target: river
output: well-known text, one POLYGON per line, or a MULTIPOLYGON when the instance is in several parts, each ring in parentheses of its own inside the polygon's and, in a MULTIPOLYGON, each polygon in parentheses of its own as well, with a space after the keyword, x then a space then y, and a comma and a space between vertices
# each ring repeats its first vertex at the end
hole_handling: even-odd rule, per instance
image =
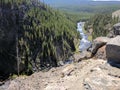
POLYGON ((88 37, 83 31, 84 26, 85 22, 78 22, 77 25, 77 29, 80 33, 80 35, 82 38, 80 41, 79 50, 82 51, 87 50, 91 45, 91 43, 88 39, 88 37))

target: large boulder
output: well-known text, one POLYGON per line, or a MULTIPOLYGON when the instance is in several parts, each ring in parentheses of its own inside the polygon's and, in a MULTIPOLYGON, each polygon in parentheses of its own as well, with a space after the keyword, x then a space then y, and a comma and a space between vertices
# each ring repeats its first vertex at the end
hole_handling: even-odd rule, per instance
POLYGON ((111 39, 107 37, 97 37, 93 42, 92 46, 89 50, 91 51, 93 55, 95 55, 99 48, 100 48, 105 45, 106 45, 106 43, 111 39))
POLYGON ((106 45, 105 45, 100 48, 98 50, 94 57, 100 59, 106 60, 106 52, 105 48, 106 50, 106 45))
POLYGON ((109 62, 119 63, 120 65, 120 35, 118 36, 117 36, 114 38, 113 38, 107 43, 106 48, 106 56, 109 62))

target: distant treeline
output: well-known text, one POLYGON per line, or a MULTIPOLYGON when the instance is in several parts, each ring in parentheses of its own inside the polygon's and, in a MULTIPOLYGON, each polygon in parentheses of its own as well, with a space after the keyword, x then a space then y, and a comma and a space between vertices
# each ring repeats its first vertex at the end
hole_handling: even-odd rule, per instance
POLYGON ((83 5, 79 5, 78 7, 78 5, 74 6, 76 5, 72 6, 65 6, 57 7, 58 10, 62 11, 66 14, 68 18, 73 18, 71 19, 75 22, 81 21, 85 21, 88 20, 96 14, 108 14, 109 13, 110 14, 115 11, 119 9, 120 9, 120 5, 119 4, 115 4, 111 2, 110 6, 109 4, 103 4, 105 3, 101 4, 97 4, 99 3, 93 5, 89 4, 85 5, 87 4, 83 5))

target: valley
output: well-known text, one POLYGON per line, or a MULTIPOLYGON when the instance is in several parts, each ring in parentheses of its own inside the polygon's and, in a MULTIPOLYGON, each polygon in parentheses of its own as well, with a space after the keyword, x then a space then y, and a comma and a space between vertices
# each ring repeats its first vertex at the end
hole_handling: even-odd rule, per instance
POLYGON ((0 90, 120 90, 120 43, 120 1, 106 1, 76 0, 63 0, 65 1, 59 0, 3 0, 0 3, 0 90))

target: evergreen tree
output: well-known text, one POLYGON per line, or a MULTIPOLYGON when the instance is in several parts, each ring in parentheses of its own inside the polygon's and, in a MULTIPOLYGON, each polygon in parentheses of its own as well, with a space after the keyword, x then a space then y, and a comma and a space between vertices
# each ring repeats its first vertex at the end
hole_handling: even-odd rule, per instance
MULTIPOLYGON (((0 14, 0 33, 1 35, 0 40, 0 44, 5 44, 7 45, 2 45, 0 46, 1 50, 0 53, 1 62, 8 63, 10 68, 8 69, 10 69, 8 73, 12 73, 11 71, 15 72, 16 70, 16 65, 17 67, 18 75, 21 71, 21 65, 24 66, 22 70, 23 70, 28 73, 31 71, 36 71, 47 68, 54 67, 58 66, 58 62, 61 60, 64 60, 70 56, 73 50, 74 51, 75 50, 74 39, 78 37, 78 36, 75 25, 72 21, 66 18, 66 16, 59 12, 42 3, 37 0, 2 0, 0 4, 1 13, 0 14), (13 65, 13 67, 10 66, 13 65)), ((1 64, 0 67, 4 67, 1 64)))

